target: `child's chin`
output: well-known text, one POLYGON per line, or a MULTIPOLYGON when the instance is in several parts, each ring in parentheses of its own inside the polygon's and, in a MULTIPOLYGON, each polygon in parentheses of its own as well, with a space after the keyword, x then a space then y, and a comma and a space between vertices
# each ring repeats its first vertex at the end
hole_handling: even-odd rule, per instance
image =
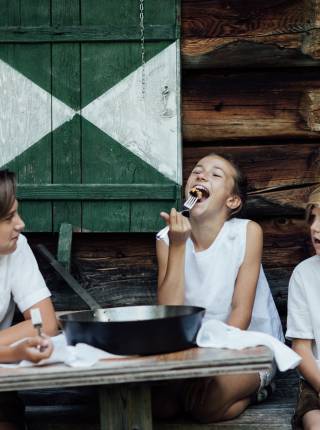
POLYGON ((316 255, 319 255, 320 257, 320 244, 313 244, 314 249, 316 253, 316 255))
POLYGON ((196 204, 192 211, 192 215, 195 217, 198 216, 203 215, 204 212, 205 214, 205 208, 203 208, 203 207, 199 205, 201 204, 196 204))

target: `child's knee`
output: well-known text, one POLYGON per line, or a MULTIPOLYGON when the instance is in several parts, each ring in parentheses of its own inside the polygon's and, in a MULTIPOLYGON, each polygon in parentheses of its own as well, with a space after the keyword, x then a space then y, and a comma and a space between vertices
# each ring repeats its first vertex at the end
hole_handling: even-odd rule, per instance
POLYGON ((184 404, 186 412, 190 414, 193 419, 201 423, 208 423, 222 420, 223 415, 228 407, 225 397, 223 386, 217 378, 208 378, 204 380, 199 380, 191 383, 186 392, 185 400, 184 404))

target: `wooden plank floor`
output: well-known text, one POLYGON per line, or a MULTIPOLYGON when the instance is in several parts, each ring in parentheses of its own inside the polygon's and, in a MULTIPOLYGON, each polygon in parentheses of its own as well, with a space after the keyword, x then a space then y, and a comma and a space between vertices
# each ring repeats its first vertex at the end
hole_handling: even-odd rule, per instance
MULTIPOLYGON (((62 391, 52 390, 42 390, 41 398, 38 392, 25 392, 24 397, 27 404, 28 430, 99 430, 99 411, 97 407, 97 395, 91 387, 84 396, 84 390, 70 389, 62 391), (38 405, 40 397, 43 405, 38 405)), ((260 429, 267 430, 287 430, 291 429, 290 421, 292 416, 296 398, 298 379, 295 371, 291 371, 284 374, 279 373, 276 381, 277 387, 276 391, 271 398, 260 404, 249 407, 238 419, 221 423, 211 424, 199 424, 186 420, 178 420, 167 422, 154 422, 154 430, 256 430, 260 429)))

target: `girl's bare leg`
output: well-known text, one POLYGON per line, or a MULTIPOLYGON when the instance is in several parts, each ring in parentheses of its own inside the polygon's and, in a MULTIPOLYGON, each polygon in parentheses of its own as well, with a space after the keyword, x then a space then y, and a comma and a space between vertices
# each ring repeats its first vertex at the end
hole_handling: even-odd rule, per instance
POLYGON ((259 389, 260 379, 258 372, 254 374, 234 375, 223 375, 210 378, 191 384, 187 391, 185 398, 185 407, 189 412, 193 418, 200 422, 205 423, 232 419, 241 414, 250 403, 250 396, 259 389))
POLYGON ((303 417, 303 426, 304 430, 316 430, 320 429, 320 410, 314 410, 307 412, 303 417))
POLYGON ((249 406, 251 402, 251 398, 247 397, 246 399, 240 400, 232 405, 226 412, 222 418, 221 420, 230 420, 235 418, 245 411, 245 409, 249 406))

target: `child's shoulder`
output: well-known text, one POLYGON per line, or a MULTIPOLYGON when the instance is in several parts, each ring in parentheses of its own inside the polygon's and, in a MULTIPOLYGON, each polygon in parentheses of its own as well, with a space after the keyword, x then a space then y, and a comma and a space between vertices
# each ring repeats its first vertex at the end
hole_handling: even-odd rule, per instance
POLYGON ((316 255, 313 256, 308 258, 299 263, 294 269, 293 273, 299 273, 308 271, 311 269, 315 269, 318 271, 320 271, 320 256, 316 255))
POLYGON ((228 222, 232 228, 237 228, 241 227, 250 232, 259 234, 262 233, 262 229, 260 225, 256 222, 249 219, 241 218, 235 218, 237 217, 230 219, 228 222))
POLYGON ((291 275, 289 283, 289 298, 299 294, 310 296, 312 301, 315 297, 319 297, 320 270, 320 256, 315 255, 299 263, 294 269, 291 275))

